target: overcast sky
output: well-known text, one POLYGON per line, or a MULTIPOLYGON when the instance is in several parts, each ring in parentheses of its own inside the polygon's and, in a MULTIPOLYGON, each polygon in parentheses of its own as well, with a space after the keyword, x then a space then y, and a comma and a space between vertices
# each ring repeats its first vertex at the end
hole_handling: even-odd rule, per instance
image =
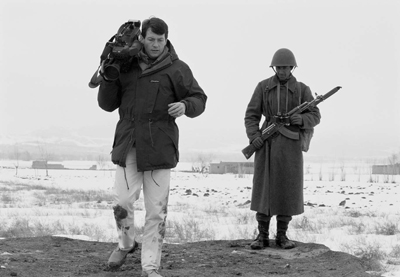
POLYGON ((99 58, 105 44, 117 31, 121 24, 130 19, 143 20, 154 15, 165 20, 169 26, 169 38, 181 59, 189 65, 199 83, 209 97, 206 112, 196 119, 181 118, 177 120, 181 131, 181 147, 202 150, 239 151, 247 145, 243 118, 247 105, 258 82, 274 74, 269 66, 276 49, 290 48, 296 56, 298 67, 294 72, 295 77, 309 86, 314 93, 323 94, 337 86, 342 86, 341 90, 319 106, 322 114, 321 124, 316 127, 309 155, 360 157, 384 157, 400 151, 400 38, 400 1, 343 0, 323 1, 280 0, 272 1, 205 0, 199 1, 171 0, 167 1, 45 0, 2 0, 0 6, 0 51, 0 128, 3 135, 22 135, 50 129, 77 133, 86 136, 110 138, 111 145, 118 114, 102 111, 97 104, 97 89, 88 88, 88 82, 98 66, 99 58))

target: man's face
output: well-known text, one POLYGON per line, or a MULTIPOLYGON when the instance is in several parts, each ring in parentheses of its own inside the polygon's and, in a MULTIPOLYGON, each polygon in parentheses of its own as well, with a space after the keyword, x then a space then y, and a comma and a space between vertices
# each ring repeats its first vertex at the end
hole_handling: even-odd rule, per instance
POLYGON ((143 43, 146 54, 151 58, 155 59, 156 58, 162 54, 167 41, 166 42, 165 35, 166 34, 160 35, 153 33, 152 29, 150 28, 149 28, 146 33, 146 37, 143 39, 142 43, 143 43))
POLYGON ((292 68, 291 66, 276 66, 275 68, 278 76, 280 80, 286 80, 290 76, 292 68))

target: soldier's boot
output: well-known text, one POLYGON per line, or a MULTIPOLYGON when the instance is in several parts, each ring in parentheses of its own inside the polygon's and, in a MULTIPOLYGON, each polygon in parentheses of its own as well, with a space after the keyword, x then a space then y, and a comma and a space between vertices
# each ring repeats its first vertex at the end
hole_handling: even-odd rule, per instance
POLYGON ((296 246, 295 242, 292 241, 287 238, 286 233, 280 232, 278 232, 276 236, 275 242, 276 240, 276 245, 280 246, 283 249, 291 249, 295 247, 297 247, 296 246))
POLYGON ((260 222, 259 221, 258 226, 259 233, 257 237, 250 245, 251 248, 255 250, 259 250, 269 246, 269 221, 268 223, 264 222, 260 222))
POLYGON ((296 243, 290 240, 289 240, 286 234, 286 233, 288 229, 289 222, 291 221, 292 217, 290 216, 277 216, 277 234, 275 239, 276 245, 281 247, 283 249, 291 249, 295 247, 296 247, 296 243))

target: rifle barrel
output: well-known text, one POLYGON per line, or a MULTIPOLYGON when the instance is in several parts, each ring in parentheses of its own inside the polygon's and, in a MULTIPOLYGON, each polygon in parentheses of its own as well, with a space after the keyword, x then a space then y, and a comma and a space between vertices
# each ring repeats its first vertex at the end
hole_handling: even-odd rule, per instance
POLYGON ((338 86, 336 87, 324 95, 322 97, 322 101, 325 100, 334 94, 340 89, 343 87, 338 86))
POLYGON ((301 113, 309 103, 307 102, 303 102, 302 104, 294 108, 286 114, 288 115, 286 116, 290 116, 296 113, 301 113))

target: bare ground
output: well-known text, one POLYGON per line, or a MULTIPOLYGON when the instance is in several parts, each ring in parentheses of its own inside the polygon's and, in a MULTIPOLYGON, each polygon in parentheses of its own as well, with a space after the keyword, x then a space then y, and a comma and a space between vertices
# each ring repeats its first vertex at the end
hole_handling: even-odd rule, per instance
MULTIPOLYGON (((208 241, 183 244, 165 244, 163 248, 162 266, 161 273, 164 277, 207 276, 217 276, 221 277, 234 276, 251 277, 272 276, 276 277, 281 276, 333 277, 338 276, 361 277, 370 275, 365 272, 369 267, 356 257, 342 252, 335 252, 320 244, 296 242, 299 247, 289 250, 278 249, 271 240, 272 246, 263 250, 255 251, 249 248, 250 240, 236 240, 234 241, 208 241)), ((94 276, 99 277, 130 276, 137 277, 141 276, 140 249, 128 257, 124 265, 116 271, 111 271, 107 266, 108 256, 115 247, 114 243, 95 242, 71 239, 69 238, 45 236, 47 237, 17 238, 0 240, 0 276, 58 277, 73 276, 94 276)))

